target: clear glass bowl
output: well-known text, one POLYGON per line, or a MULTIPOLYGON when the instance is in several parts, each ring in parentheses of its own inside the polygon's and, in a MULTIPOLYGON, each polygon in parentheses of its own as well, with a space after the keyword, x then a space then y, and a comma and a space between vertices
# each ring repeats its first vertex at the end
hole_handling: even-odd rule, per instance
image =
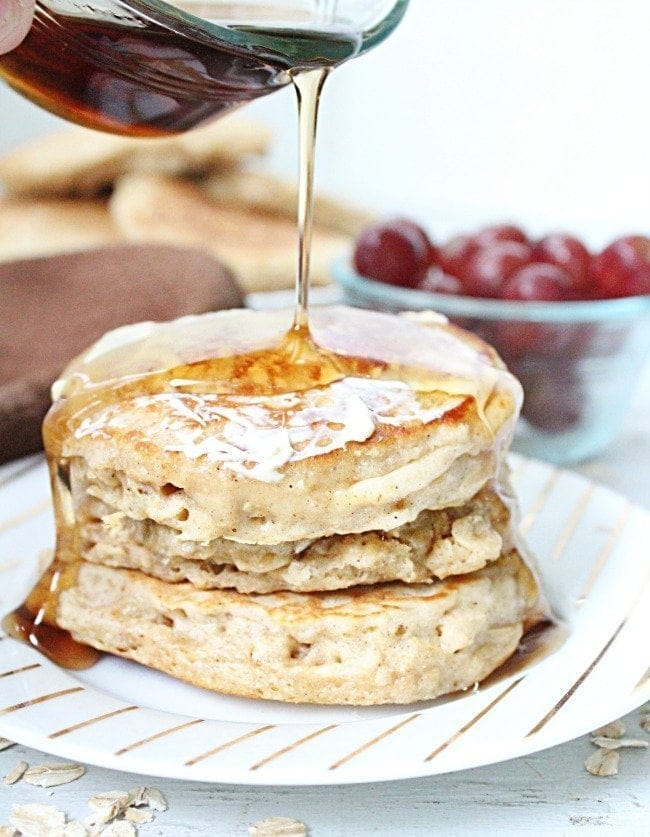
POLYGON ((432 309, 444 314, 454 323, 472 331, 494 346, 524 387, 525 399, 514 447, 522 453, 559 464, 572 464, 600 453, 618 432, 650 350, 650 296, 567 303, 501 301, 432 293, 392 286, 360 277, 346 259, 334 264, 333 274, 351 305, 390 312, 432 309))

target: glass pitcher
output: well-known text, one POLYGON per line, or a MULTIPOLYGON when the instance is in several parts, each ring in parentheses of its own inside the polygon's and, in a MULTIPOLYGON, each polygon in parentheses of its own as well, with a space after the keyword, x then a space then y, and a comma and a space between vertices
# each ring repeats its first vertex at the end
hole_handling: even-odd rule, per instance
POLYGON ((334 66, 360 54, 383 40, 401 20, 409 0, 238 0, 229 3, 218 0, 180 0, 174 6, 157 0, 37 0, 34 22, 25 42, 0 60, 0 74, 17 91, 56 114, 92 128, 131 135, 154 136, 186 130, 290 82, 289 71, 334 66))

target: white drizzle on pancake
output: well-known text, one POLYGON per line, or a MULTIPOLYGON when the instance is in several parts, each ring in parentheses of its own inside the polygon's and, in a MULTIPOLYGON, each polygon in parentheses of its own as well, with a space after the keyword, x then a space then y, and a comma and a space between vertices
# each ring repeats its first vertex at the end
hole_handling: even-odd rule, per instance
MULTIPOLYGON (((403 382, 354 378, 345 378, 330 385, 302 392, 267 396, 230 396, 165 393, 134 398, 130 406, 138 412, 140 429, 144 438, 169 452, 180 452, 189 459, 195 460, 204 457, 248 478, 270 482, 282 480, 281 468, 290 462, 325 454, 353 442, 363 442, 371 437, 380 424, 398 426, 414 422, 426 424, 438 419, 461 403, 464 398, 442 396, 434 406, 423 407, 412 388, 403 382)), ((131 410, 126 413, 112 405, 97 414, 84 420, 75 431, 75 438, 110 436, 110 430, 128 426, 133 420, 131 410)))

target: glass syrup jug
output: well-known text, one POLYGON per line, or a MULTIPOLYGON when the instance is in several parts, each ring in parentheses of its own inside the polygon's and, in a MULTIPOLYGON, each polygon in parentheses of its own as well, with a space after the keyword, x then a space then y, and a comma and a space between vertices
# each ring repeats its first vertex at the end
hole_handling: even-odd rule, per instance
POLYGON ((275 2, 202 0, 180 0, 174 5, 150 0, 37 0, 34 21, 24 43, 0 59, 0 75, 17 91, 43 107, 67 119, 100 130, 130 135, 155 136, 184 131, 289 83, 290 72, 337 65, 381 42, 401 20, 409 0, 279 0, 275 2))

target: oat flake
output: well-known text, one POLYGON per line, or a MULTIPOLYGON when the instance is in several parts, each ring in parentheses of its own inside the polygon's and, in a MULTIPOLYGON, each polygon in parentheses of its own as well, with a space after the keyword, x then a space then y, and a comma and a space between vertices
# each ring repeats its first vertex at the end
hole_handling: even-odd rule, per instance
POLYGON ((137 833, 133 825, 125 821, 115 821, 101 831, 101 837, 136 837, 137 833))
POLYGON ((618 750, 605 750, 600 748, 586 759, 584 766, 589 773, 595 776, 612 776, 617 774, 619 765, 620 756, 618 750))
POLYGON ((65 825, 63 832, 63 837, 87 837, 88 831, 81 822, 73 821, 65 825))
POLYGON ((125 820, 136 825, 140 825, 149 823, 153 821, 154 816, 151 810, 142 810, 135 807, 129 807, 123 812, 125 820))
POLYGON ((131 795, 129 792, 117 791, 108 791, 96 795, 88 800, 89 807, 96 811, 102 811, 115 807, 118 811, 112 816, 116 816, 120 809, 128 806, 131 802, 131 795))
POLYGON ((601 727, 591 732, 591 737, 602 737, 620 739, 625 735, 626 731, 625 724, 620 720, 618 720, 601 727))
POLYGON ((283 817, 272 817, 252 824, 249 828, 249 834, 253 837, 280 837, 283 835, 299 835, 299 837, 306 837, 307 832, 306 827, 303 822, 283 817))
POLYGON ((53 806, 38 804, 13 805, 13 812, 10 818, 10 823, 25 837, 59 837, 63 834, 66 818, 64 813, 53 806))
POLYGON ((591 740, 594 745, 607 750, 617 750, 623 748, 648 748, 649 742, 643 739, 621 738, 616 739, 598 736, 591 740))
POLYGON ((18 782, 23 776, 28 768, 28 763, 24 761, 21 761, 12 769, 7 773, 4 779, 4 783, 7 785, 12 785, 18 782))
POLYGON ((122 812, 123 808, 115 801, 112 805, 108 805, 95 811, 95 813, 85 818, 84 823, 85 827, 89 829, 93 832, 105 825, 111 822, 122 812))
POLYGON ((24 775, 24 781, 36 786, 47 788, 69 783, 79 778, 85 773, 85 769, 82 765, 70 763, 44 763, 28 769, 24 775))
MULTIPOLYGON (((146 787, 142 789, 142 802, 139 804, 143 804, 155 811, 160 812, 166 811, 168 807, 166 800, 162 793, 158 789, 146 787)), ((138 805, 139 802, 134 802, 133 805, 138 805)))

